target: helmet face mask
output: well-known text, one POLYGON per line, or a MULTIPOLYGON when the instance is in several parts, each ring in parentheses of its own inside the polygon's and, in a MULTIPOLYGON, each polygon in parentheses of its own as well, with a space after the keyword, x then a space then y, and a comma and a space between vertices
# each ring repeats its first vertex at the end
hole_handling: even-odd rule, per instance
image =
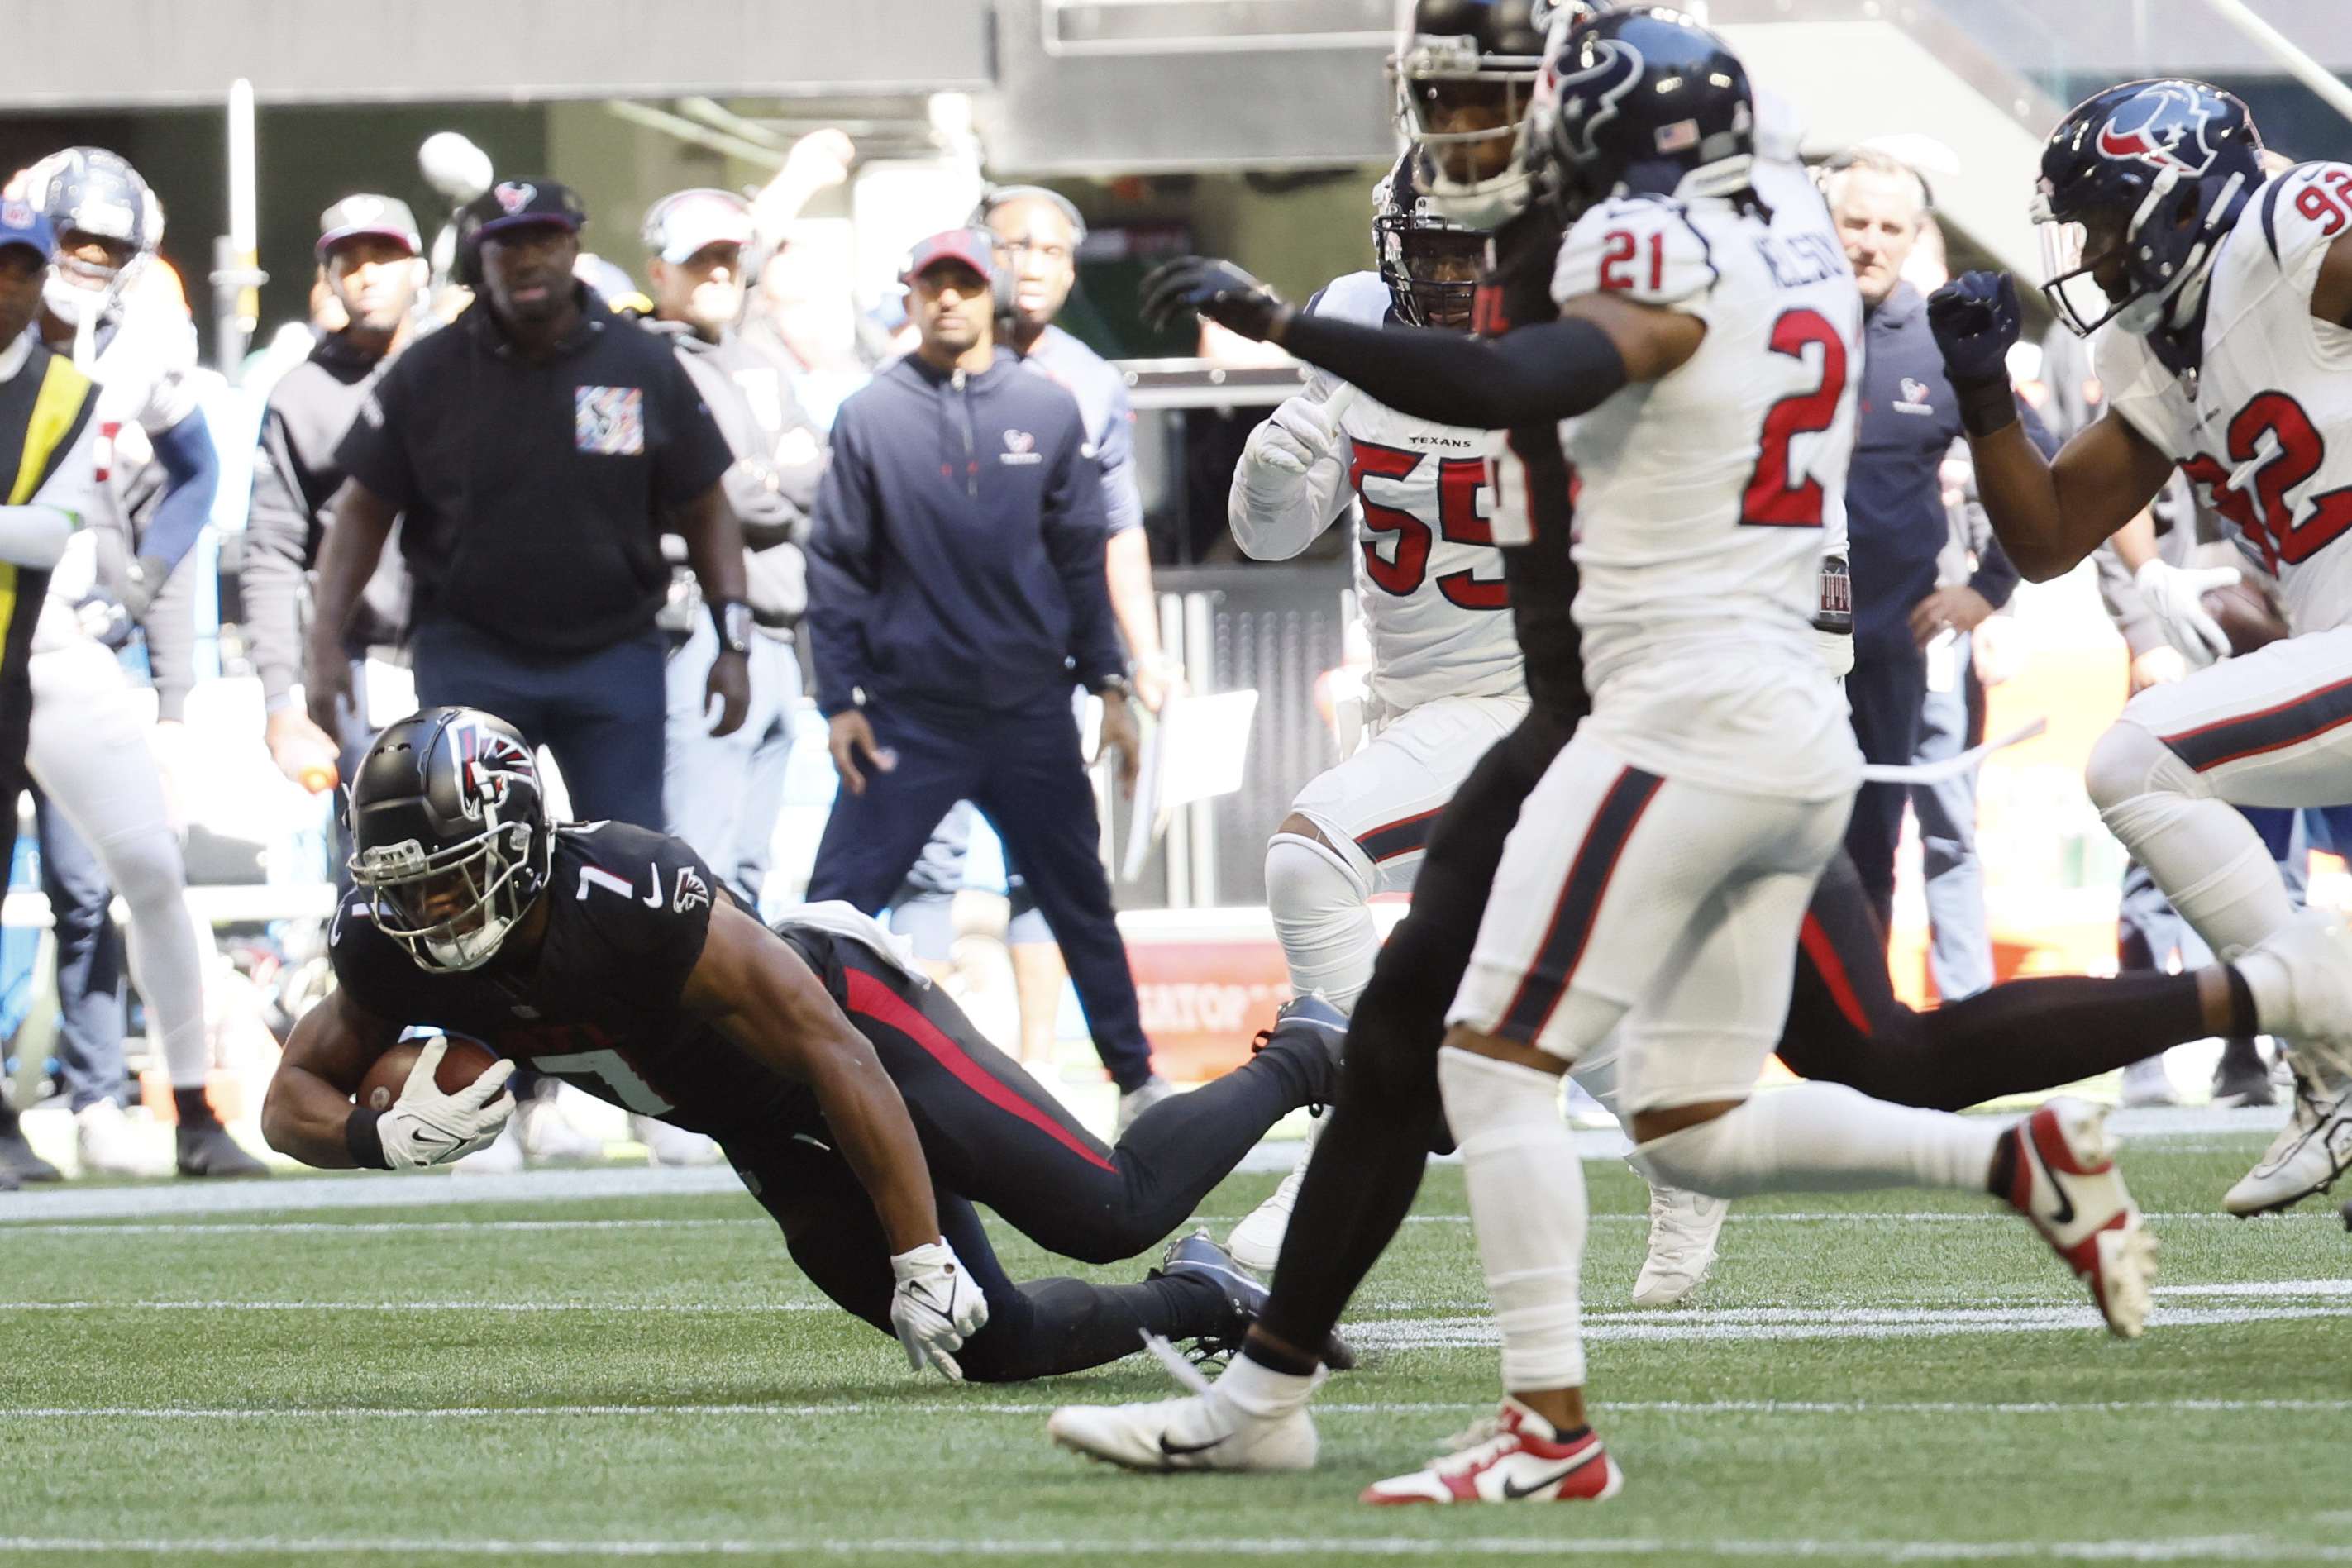
POLYGON ((1483 230, 1496 228, 1527 207, 1534 190, 1528 166, 1529 123, 1547 28, 1557 7, 1547 0, 1413 0, 1388 68, 1395 89, 1395 123, 1417 159, 1423 193, 1438 212, 1454 222, 1483 230))
POLYGON ((400 721, 381 733, 360 768, 348 799, 354 848, 348 865, 355 883, 371 894, 377 926, 427 971, 459 972, 479 968, 494 957, 548 884, 553 840, 530 747, 505 722, 476 710, 438 707, 400 721))
POLYGON ((1486 231, 1449 221, 1416 186, 1416 156, 1408 152, 1375 188, 1372 234, 1381 277, 1388 287, 1395 317, 1407 324, 1465 331, 1471 327, 1478 277, 1484 270, 1487 240, 1486 231))
POLYGON ((58 319, 75 327, 107 317, 133 286, 160 242, 163 225, 161 206, 142 177, 122 158, 102 149, 77 146, 43 159, 27 172, 29 196, 51 221, 59 246, 43 290, 44 304, 58 319), (109 253, 103 262, 71 254, 96 242, 109 253))

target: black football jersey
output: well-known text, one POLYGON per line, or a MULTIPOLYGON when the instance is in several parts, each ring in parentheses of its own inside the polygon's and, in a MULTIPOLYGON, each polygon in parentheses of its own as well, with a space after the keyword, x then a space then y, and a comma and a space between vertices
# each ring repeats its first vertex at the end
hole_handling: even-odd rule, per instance
MULTIPOLYGON (((1556 423, 1509 430, 1506 438, 1523 467, 1531 542, 1501 549, 1515 630, 1525 661, 1530 699, 1555 718, 1570 725, 1589 711, 1578 632, 1570 612, 1580 579, 1571 556, 1573 512, 1571 471, 1561 449, 1556 423)), ((1499 336, 1516 328, 1554 320, 1559 316, 1549 288, 1565 230, 1540 204, 1505 225, 1493 238, 1493 263, 1479 285, 1474 327, 1481 337, 1499 336)))
POLYGON ((540 953, 529 968, 488 967, 461 974, 427 971, 376 926, 369 895, 357 888, 346 894, 331 929, 330 955, 339 984, 360 1008, 382 1020, 459 1035, 619 1106, 738 1144, 819 1124, 807 1089, 761 1064, 680 1006, 679 997, 703 950, 714 897, 729 896, 719 880, 682 841, 624 823, 594 823, 557 829, 546 900, 549 916, 540 953))

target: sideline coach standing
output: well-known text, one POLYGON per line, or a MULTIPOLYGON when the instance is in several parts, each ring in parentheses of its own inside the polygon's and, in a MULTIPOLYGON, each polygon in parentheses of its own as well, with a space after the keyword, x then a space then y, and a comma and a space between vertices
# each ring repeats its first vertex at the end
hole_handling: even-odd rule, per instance
POLYGON ((1130 787, 1138 757, 1135 718, 1107 585, 1101 472, 1073 395, 993 347, 993 239, 968 227, 934 235, 913 249, 904 272, 920 346, 842 404, 810 538, 810 622, 817 693, 842 784, 818 850, 807 896, 877 911, 892 897, 944 812, 960 799, 971 799, 994 824, 1058 939, 1101 1058, 1124 1095, 1143 1089, 1152 1075, 1133 985, 1098 852, 1098 819, 1070 705, 1074 683, 1104 697, 1103 743, 1120 748, 1130 787))
POLYGON ((572 274, 585 208, 568 187, 536 180, 500 182, 462 214, 462 267, 478 298, 449 329, 419 340, 383 374, 335 455, 348 475, 321 558, 305 668, 312 719, 331 734, 351 683, 341 644, 346 623, 397 517, 415 584, 412 651, 420 703, 478 706, 505 718, 556 756, 577 820, 614 820, 662 831, 667 645, 654 621, 669 586, 659 536, 681 535, 722 644, 707 687, 724 706, 714 733, 729 733, 743 721, 752 621, 745 592, 742 537, 719 486, 734 457, 668 342, 625 322, 572 274))

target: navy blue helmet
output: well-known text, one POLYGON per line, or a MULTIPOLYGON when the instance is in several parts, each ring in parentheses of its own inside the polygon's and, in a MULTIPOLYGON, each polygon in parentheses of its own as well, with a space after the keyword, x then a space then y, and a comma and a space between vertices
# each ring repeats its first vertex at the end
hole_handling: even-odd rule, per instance
POLYGON ((1753 153, 1754 102, 1743 65, 1724 42, 1685 13, 1665 5, 1645 5, 1602 12, 1554 35, 1538 82, 1534 121, 1550 193, 1571 220, 1592 204, 1614 195, 1650 193, 1683 197, 1734 194, 1749 185, 1753 153))
POLYGON ((1396 319, 1410 324, 1467 331, 1470 325, 1479 274, 1485 258, 1487 231, 1451 220, 1439 212, 1415 179, 1417 156, 1408 150, 1375 188, 1372 232, 1381 277, 1388 285, 1396 319))
POLYGON ((1396 95, 1395 118, 1417 161, 1416 182, 1436 210, 1454 221, 1486 229, 1498 227, 1528 206, 1532 188, 1528 166, 1529 110, 1545 47, 1557 18, 1588 10, 1584 0, 1412 0, 1389 67, 1396 95))
POLYGON ((2061 319, 2084 337, 2112 320, 2124 331, 2144 335, 2162 327, 2179 328, 2196 316, 2214 248, 2263 179, 2261 140, 2245 104, 2230 93, 2194 80, 2166 78, 2128 83, 2099 92, 2073 110, 2045 144, 2032 215, 2042 229, 2048 280, 2042 289, 2061 319))

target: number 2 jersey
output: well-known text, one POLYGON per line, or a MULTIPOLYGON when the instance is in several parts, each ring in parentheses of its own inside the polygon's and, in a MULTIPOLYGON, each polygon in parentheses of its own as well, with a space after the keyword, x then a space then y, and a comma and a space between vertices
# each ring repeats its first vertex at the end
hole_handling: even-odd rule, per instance
MULTIPOLYGON (((1333 455, 1310 467, 1289 507, 1270 515, 1249 506, 1239 472, 1233 487, 1228 517, 1244 549, 1257 559, 1288 559, 1358 504, 1353 576, 1372 652, 1371 692, 1389 717, 1444 696, 1517 696, 1524 692, 1521 654, 1509 616, 1509 594, 1491 531, 1488 458, 1500 444, 1501 434, 1436 423, 1397 413, 1366 395, 1357 395, 1340 415, 1343 441, 1333 455)), ((1375 273, 1360 272, 1337 278, 1309 302, 1311 313, 1366 326, 1383 326, 1392 303, 1388 285, 1375 273)), ((1312 402, 1327 401, 1344 383, 1318 371, 1310 385, 1312 402)))
POLYGON ((2276 580, 2295 630, 2322 632, 2352 622, 2352 549, 2337 543, 2352 526, 2352 331, 2311 315, 2312 291, 2329 245, 2352 226, 2352 165, 2309 162, 2273 179, 2249 199, 2216 253, 2207 284, 2200 363, 2192 374, 2175 375, 2147 340, 2107 326, 2095 340, 2097 366, 2114 412, 2179 465, 2224 520, 2242 552, 2276 580))
POLYGON ((557 828, 547 889, 548 922, 537 962, 524 972, 491 967, 459 974, 424 970, 374 924, 371 896, 360 888, 346 893, 330 932, 330 956, 339 984, 352 1002, 379 1020, 404 1026, 427 1026, 475 1040, 521 1064, 555 1076, 601 1099, 740 1146, 823 1129, 813 1094, 765 1066, 680 1006, 681 994, 703 951, 714 897, 729 897, 721 883, 683 841, 624 823, 594 823, 557 828))
MULTIPOLYGON (((1851 791, 1861 764, 1841 692, 1822 666, 1812 631, 1824 551, 1844 544, 1843 489, 1853 440, 1864 308, 1821 197, 1796 171, 1759 160, 1755 175, 1764 205, 1725 198, 1619 197, 1585 212, 1562 241, 1551 282, 1556 302, 1604 292, 1699 319, 1707 331, 1689 361, 1653 382, 1630 384, 1560 429, 1560 446, 1579 478, 1574 552, 1580 578, 1574 611, 1597 730, 1643 768, 1726 790, 1821 800, 1851 791)), ((1508 482, 1496 537, 1514 537, 1508 482)))

